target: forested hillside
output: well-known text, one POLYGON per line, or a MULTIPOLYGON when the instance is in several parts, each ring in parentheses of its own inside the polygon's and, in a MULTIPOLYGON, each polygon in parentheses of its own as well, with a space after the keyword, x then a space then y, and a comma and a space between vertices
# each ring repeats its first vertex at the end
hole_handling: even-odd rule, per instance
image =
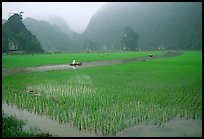
POLYGON ((36 37, 28 30, 22 22, 22 18, 23 19, 21 14, 15 13, 11 16, 10 16, 8 20, 3 24, 2 25, 2 52, 4 53, 8 53, 12 51, 27 52, 31 53, 38 52, 43 52, 43 50, 40 43, 36 37))
POLYGON ((124 45, 122 40, 125 34, 125 28, 129 27, 138 35, 138 39, 137 44, 135 49, 145 49, 147 50, 160 48, 171 49, 201 49, 202 43, 202 3, 178 2, 166 2, 162 3, 156 2, 148 2, 143 3, 139 2, 123 2, 121 3, 112 3, 104 5, 91 19, 90 23, 85 31, 82 35, 83 41, 77 45, 83 46, 90 49, 102 49, 106 50, 117 49, 122 49, 124 45))

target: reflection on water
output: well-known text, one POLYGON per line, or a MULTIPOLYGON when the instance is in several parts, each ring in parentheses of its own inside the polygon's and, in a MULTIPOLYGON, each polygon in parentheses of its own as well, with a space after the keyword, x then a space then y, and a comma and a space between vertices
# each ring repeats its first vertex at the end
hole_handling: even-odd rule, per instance
POLYGON ((82 131, 78 131, 80 130, 70 127, 70 125, 68 124, 59 124, 59 122, 54 120, 52 120, 48 118, 45 116, 41 116, 34 113, 31 113, 25 110, 20 110, 14 106, 12 107, 4 103, 2 105, 2 111, 9 115, 14 115, 19 119, 25 120, 27 125, 23 128, 26 130, 31 127, 35 127, 41 129, 43 133, 44 132, 48 132, 54 136, 69 137, 74 136, 72 137, 82 136, 80 137, 87 136, 85 137, 92 136, 97 136, 93 133, 82 131))

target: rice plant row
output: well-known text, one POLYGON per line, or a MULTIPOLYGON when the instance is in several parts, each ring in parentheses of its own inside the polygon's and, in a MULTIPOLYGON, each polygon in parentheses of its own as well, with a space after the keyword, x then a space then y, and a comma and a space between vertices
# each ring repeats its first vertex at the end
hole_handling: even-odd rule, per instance
POLYGON ((128 88, 124 89, 119 87, 117 88, 109 86, 95 86, 92 84, 76 84, 69 82, 65 82, 64 84, 60 84, 53 82, 45 84, 28 85, 24 90, 17 90, 6 88, 3 92, 3 102, 12 105, 16 105, 20 108, 42 115, 46 115, 52 119, 56 119, 61 123, 68 123, 72 126, 77 128, 80 130, 85 130, 93 132, 100 135, 114 135, 118 132, 126 128, 140 124, 161 126, 166 122, 177 116, 187 118, 202 119, 202 99, 200 90, 186 89, 182 89, 166 91, 161 89, 155 90, 128 88))

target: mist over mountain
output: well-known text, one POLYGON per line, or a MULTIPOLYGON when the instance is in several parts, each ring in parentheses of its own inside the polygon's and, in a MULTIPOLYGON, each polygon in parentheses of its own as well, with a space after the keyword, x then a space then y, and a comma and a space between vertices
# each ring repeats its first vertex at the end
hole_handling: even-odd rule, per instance
POLYGON ((132 3, 125 2, 121 3, 112 3, 104 5, 96 14, 92 17, 88 26, 82 35, 82 38, 80 46, 83 47, 87 42, 97 49, 122 49, 121 39, 124 34, 124 28, 130 27, 138 34, 139 38, 137 44, 139 49, 144 49, 148 50, 152 49, 156 49, 159 47, 163 47, 167 49, 200 49, 202 45, 202 4, 198 3, 186 2, 188 3, 180 2, 162 2, 164 3, 156 2, 152 2, 144 3, 138 2, 132 3))
POLYGON ((50 16, 46 21, 50 23, 50 24, 54 24, 58 26, 62 31, 63 32, 71 39, 73 36, 73 32, 70 28, 69 25, 66 20, 59 16, 50 16))
POLYGON ((7 20, 6 19, 2 19, 2 24, 6 23, 7 20))
POLYGON ((28 17, 24 19, 23 22, 28 29, 29 30, 35 35, 36 35, 39 40, 40 41, 43 48, 44 49, 47 51, 67 51, 71 49, 73 49, 73 47, 71 39, 56 25, 52 25, 49 23, 45 21, 33 19, 33 18, 28 17))
MULTIPOLYGON (((94 51, 101 50, 124 50, 124 47, 131 48, 125 50, 151 50, 160 48, 169 49, 202 49, 202 3, 198 2, 127 2, 117 3, 113 2, 104 5, 99 9, 91 19, 85 31, 81 34, 72 31, 64 17, 58 16, 51 16, 44 20, 38 20, 28 17, 23 20, 24 23, 28 30, 37 37, 41 44, 43 49, 47 51, 73 51, 90 50, 94 51)), ((2 26, 6 20, 2 19, 2 26)))

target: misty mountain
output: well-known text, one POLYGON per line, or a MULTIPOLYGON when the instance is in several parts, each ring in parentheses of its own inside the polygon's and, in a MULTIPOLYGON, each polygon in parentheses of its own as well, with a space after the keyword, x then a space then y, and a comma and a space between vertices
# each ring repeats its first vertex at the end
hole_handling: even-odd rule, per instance
POLYGON ((35 53, 35 52, 39 53, 44 52, 40 43, 38 39, 26 28, 22 21, 23 19, 21 14, 15 13, 11 16, 10 16, 8 20, 3 24, 2 25, 2 52, 5 53, 15 52, 22 53, 22 52, 27 53, 35 53))
POLYGON ((63 32, 62 31, 56 24, 52 25, 49 23, 45 21, 33 19, 33 18, 28 17, 24 19, 23 22, 28 29, 29 30, 38 38, 41 43, 42 46, 44 50, 49 51, 67 51, 71 49, 72 46, 73 48, 71 39, 63 32))
POLYGON ((67 24, 66 20, 59 16, 51 16, 45 21, 47 21, 51 24, 54 24, 58 26, 70 39, 73 37, 73 32, 70 28, 68 22, 67 24))
POLYGON ((124 34, 124 30, 126 27, 130 27, 138 34, 139 38, 137 44, 138 48, 145 50, 155 49, 159 47, 163 47, 167 49, 200 49, 202 45, 202 4, 189 2, 188 3, 182 2, 162 2, 164 3, 156 2, 144 2, 146 3, 136 2, 132 3, 132 2, 127 3, 123 2, 121 3, 110 3, 105 5, 92 17, 88 26, 82 35, 82 39, 79 45, 83 46, 87 44, 87 43, 99 49, 122 49, 121 40, 124 34))

